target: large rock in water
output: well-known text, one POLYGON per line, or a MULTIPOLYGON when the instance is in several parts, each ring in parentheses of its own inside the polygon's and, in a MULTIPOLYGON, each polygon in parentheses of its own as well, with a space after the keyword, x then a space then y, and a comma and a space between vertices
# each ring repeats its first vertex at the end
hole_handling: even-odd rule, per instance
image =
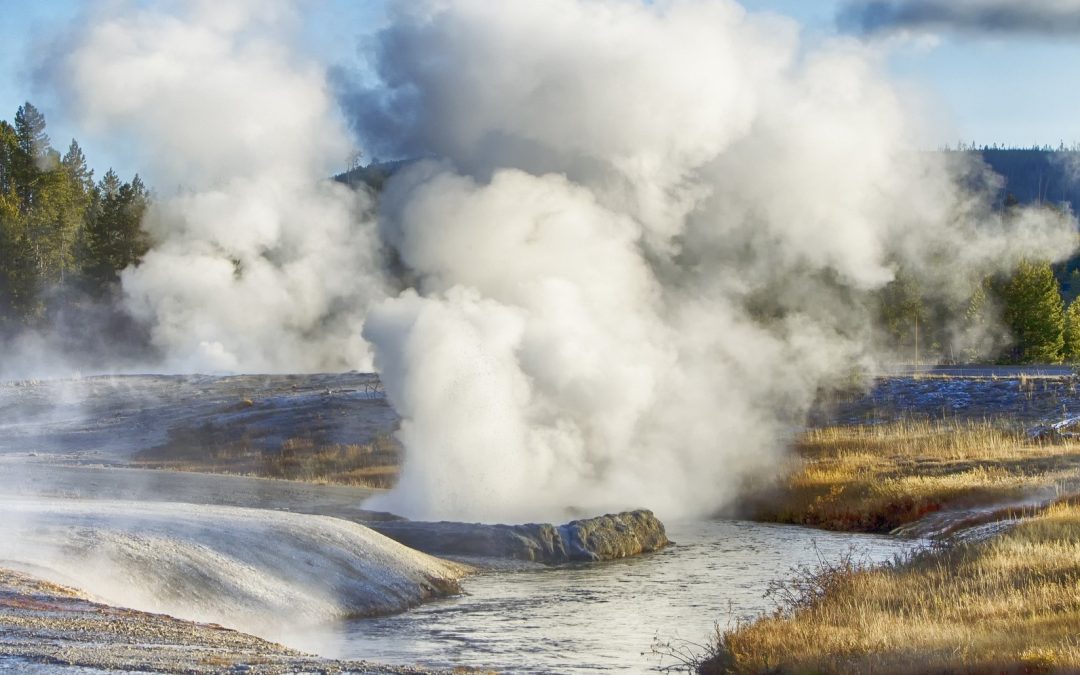
POLYGON ((440 556, 485 557, 509 558, 550 564, 580 561, 600 561, 628 557, 658 550, 669 544, 663 523, 649 510, 637 510, 574 521, 558 526, 550 524, 494 525, 445 522, 394 521, 364 523, 369 527, 413 549, 440 556))

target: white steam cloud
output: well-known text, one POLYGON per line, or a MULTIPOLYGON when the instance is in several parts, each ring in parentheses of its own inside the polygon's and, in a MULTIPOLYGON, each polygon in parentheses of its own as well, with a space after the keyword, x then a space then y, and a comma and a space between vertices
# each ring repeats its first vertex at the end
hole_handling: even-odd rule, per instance
POLYGON ((370 208, 369 198, 325 179, 345 165, 353 146, 337 111, 323 69, 296 56, 291 32, 298 18, 286 2, 239 2, 189 2, 170 14, 168 5, 132 6, 118 15, 95 17, 65 40, 49 74, 84 127, 127 139, 143 169, 159 189, 145 225, 157 243, 141 266, 124 272, 123 285, 129 310, 153 326, 153 342, 168 355, 168 369, 259 372, 370 368, 370 355, 359 335, 367 302, 383 293, 373 221, 364 215, 370 208))
POLYGON ((1074 245, 1075 221, 1038 210, 1008 220, 990 210, 988 195, 971 187, 980 167, 951 167, 944 156, 918 151, 922 135, 902 97, 881 75, 874 54, 850 39, 805 51, 793 22, 749 13, 731 0, 547 0, 493 3, 486 0, 426 0, 398 4, 370 51, 376 84, 340 93, 370 155, 429 158, 394 175, 379 199, 377 225, 367 198, 325 181, 349 146, 322 71, 287 50, 288 7, 198 2, 177 15, 149 8, 93 22, 76 33, 58 68, 73 107, 103 129, 132 134, 153 168, 153 183, 185 188, 158 198, 148 225, 159 242, 142 266, 124 273, 125 293, 175 367, 297 371, 366 365, 368 343, 401 422, 408 458, 400 484, 382 505, 409 516, 506 520, 562 518, 569 507, 588 512, 647 505, 666 517, 710 512, 731 501, 744 479, 771 470, 820 388, 879 357, 869 293, 891 282, 900 266, 918 271, 943 299, 963 297, 982 274, 1011 266, 1020 256, 1063 257, 1074 245))
POLYGON ((365 143, 381 152, 446 158, 415 166, 393 180, 381 202, 381 231, 416 279, 415 288, 372 309, 364 326, 388 392, 403 421, 400 434, 410 454, 400 486, 383 504, 410 514, 499 519, 549 517, 568 507, 594 511, 646 504, 667 517, 713 511, 733 499, 742 479, 772 467, 821 386, 875 357, 873 316, 866 294, 893 280, 899 264, 918 271, 943 298, 970 293, 972 280, 1023 255, 1065 256, 1073 246, 1074 221, 1031 211, 1018 221, 991 214, 985 194, 973 194, 941 155, 919 152, 920 134, 899 94, 880 74, 873 54, 846 40, 803 54, 794 24, 750 14, 727 0, 653 3, 581 0, 508 3, 457 0, 413 3, 401 8, 375 48, 380 85, 347 96, 365 143))

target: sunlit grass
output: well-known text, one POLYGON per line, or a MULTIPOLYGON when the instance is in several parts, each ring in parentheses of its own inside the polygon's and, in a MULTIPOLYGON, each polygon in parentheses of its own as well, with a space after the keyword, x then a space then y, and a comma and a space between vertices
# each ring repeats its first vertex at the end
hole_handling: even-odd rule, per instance
POLYGON ((749 499, 751 514, 756 519, 810 525, 834 530, 886 532, 940 509, 1006 503, 1044 491, 1071 490, 1080 469, 1080 444, 1074 442, 1055 444, 1029 439, 1025 433, 992 422, 903 422, 887 425, 832 427, 808 430, 797 440, 796 451, 776 485, 757 489, 749 499))
POLYGON ((294 437, 284 440, 278 450, 261 450, 244 440, 223 439, 197 430, 176 436, 168 445, 139 453, 136 460, 139 465, 150 468, 243 475, 321 483, 381 488, 391 487, 397 481, 401 460, 401 447, 390 435, 378 435, 371 443, 353 444, 322 443, 310 437, 294 437))
POLYGON ((719 634, 713 647, 715 657, 701 668, 704 673, 844 672, 883 673, 918 672, 962 673, 1080 671, 1080 507, 1062 502, 988 541, 923 552, 899 564, 876 568, 827 564, 795 575, 794 580, 809 581, 828 591, 810 598, 794 594, 787 606, 775 614, 719 634))

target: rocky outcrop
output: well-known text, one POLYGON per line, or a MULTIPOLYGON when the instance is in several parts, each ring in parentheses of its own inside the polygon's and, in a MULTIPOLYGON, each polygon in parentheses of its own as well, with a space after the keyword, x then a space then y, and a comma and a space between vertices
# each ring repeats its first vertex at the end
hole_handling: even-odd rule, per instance
POLYGON ((669 544, 663 524, 648 509, 627 512, 574 521, 558 526, 550 524, 498 525, 445 522, 428 522, 406 521, 364 523, 369 527, 409 547, 434 555, 442 556, 506 558, 552 564, 582 561, 589 562, 624 558, 658 550, 669 544))

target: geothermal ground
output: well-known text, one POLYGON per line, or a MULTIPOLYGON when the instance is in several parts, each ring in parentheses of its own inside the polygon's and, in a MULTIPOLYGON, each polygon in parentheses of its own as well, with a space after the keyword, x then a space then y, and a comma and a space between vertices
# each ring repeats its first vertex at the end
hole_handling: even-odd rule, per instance
POLYGON ((420 673, 425 671, 409 668, 393 668, 358 662, 333 661, 312 657, 274 643, 218 626, 179 620, 169 616, 119 608, 95 602, 83 592, 41 580, 22 573, 2 570, 0 574, 0 624, 4 627, 0 643, 0 670, 35 673, 57 670, 76 673, 135 672, 215 673, 244 662, 243 672, 264 674, 307 672, 334 673, 420 673))
MULTIPOLYGON (((4 524, 0 525, 1 592, 0 651, 6 665, 77 664, 86 668, 207 672, 242 664, 259 672, 332 671, 366 672, 373 666, 348 659, 371 658, 400 664, 421 663, 431 667, 487 666, 523 672, 645 669, 650 638, 699 640, 728 610, 745 619, 771 607, 761 596, 773 579, 813 555, 834 556, 855 543, 874 561, 911 548, 911 541, 726 521, 672 524, 673 547, 630 563, 550 567, 529 561, 565 563, 605 549, 615 558, 661 549, 668 539, 646 514, 630 515, 603 525, 505 527, 405 522, 392 515, 365 510, 364 502, 390 474, 399 452, 389 437, 398 421, 371 375, 348 374, 307 376, 124 376, 0 384, 0 463, 9 479, 3 489, 4 524), (279 470, 282 456, 346 485, 267 479, 257 475, 279 470), (390 540, 360 522, 428 552, 478 562, 485 570, 470 579, 470 566, 435 558, 390 540), (220 474, 155 470, 145 466, 195 468, 220 474), (603 532, 622 531, 627 538, 604 542, 603 532), (566 615, 585 622, 567 633, 566 615), (296 649, 338 658, 343 662, 306 656, 296 649), (626 616, 649 617, 648 623, 626 622, 626 616)), ((980 419, 1006 413, 1020 426, 1044 426, 1080 411, 1074 378, 900 378, 881 379, 870 393, 831 397, 815 413, 815 422, 880 422, 917 418, 980 419)))

